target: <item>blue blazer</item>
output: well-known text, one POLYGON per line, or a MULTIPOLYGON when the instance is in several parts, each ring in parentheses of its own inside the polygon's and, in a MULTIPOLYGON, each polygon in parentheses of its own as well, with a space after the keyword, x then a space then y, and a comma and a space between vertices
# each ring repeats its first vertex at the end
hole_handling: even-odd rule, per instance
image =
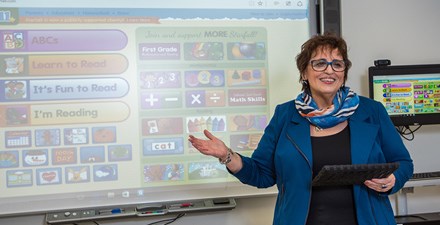
MULTIPOLYGON (((309 122, 299 115, 292 100, 276 107, 274 114, 265 130, 258 146, 251 157, 241 156, 243 161, 243 168, 238 172, 234 174, 241 182, 260 188, 270 187, 276 184, 278 189, 278 193, 274 216, 273 225, 302 225, 306 223, 311 196, 312 168, 312 149, 309 122)), ((382 104, 365 97, 360 96, 360 102, 356 111, 349 119, 352 164, 399 162, 400 166, 394 173, 396 180, 395 186, 388 193, 379 193, 363 185, 354 185, 354 200, 359 225, 396 225, 393 211, 388 196, 400 190, 413 173, 413 163, 409 153, 382 104)))

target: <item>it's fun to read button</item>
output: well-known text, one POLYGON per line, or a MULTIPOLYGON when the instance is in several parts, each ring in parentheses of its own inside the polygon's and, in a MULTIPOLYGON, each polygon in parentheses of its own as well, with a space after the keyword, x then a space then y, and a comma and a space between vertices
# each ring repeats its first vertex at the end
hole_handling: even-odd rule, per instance
POLYGON ((52 79, 30 80, 30 100, 34 101, 39 100, 54 100, 93 99, 116 98, 124 97, 129 91, 129 84, 125 79, 119 78, 90 78, 88 79, 52 79))

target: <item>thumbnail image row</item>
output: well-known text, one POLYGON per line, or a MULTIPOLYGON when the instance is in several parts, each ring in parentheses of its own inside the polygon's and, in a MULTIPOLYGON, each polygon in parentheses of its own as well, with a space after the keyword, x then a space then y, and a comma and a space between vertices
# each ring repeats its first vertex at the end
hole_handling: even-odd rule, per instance
MULTIPOLYGON (((65 167, 38 168, 34 170, 30 169, 5 170, 6 183, 4 184, 7 188, 24 187, 38 185, 36 186, 48 185, 71 184, 97 182, 110 181, 120 181, 118 167, 121 165, 115 164, 101 164, 91 166, 85 165, 65 167)), ((184 163, 175 162, 171 164, 143 165, 143 180, 145 183, 186 181, 197 180, 227 178, 229 175, 225 167, 216 161, 209 161, 207 162, 196 162, 188 163, 186 169, 184 163)))
POLYGON ((109 145, 107 148, 107 157, 105 146, 84 146, 79 148, 79 155, 76 147, 64 147, 54 148, 50 150, 48 149, 16 150, 10 150, 0 151, 0 169, 5 168, 28 167, 39 167, 53 165, 65 165, 83 163, 81 164, 93 163, 97 163, 125 161, 132 161, 132 145, 127 144, 125 145, 109 145))
POLYGON ((142 135, 145 136, 170 135, 189 133, 203 132, 205 129, 212 132, 236 132, 259 131, 263 131, 267 125, 268 121, 267 115, 255 114, 237 114, 226 116, 222 115, 200 116, 190 116, 185 119, 181 117, 145 118, 142 119, 142 135))
POLYGON ((265 42, 257 42, 232 42, 226 43, 226 50, 224 42, 189 42, 183 43, 183 55, 181 44, 176 42, 172 43, 139 43, 139 60, 143 61, 150 60, 180 60, 182 56, 185 61, 218 61, 227 59, 228 60, 265 60, 267 55, 266 44, 265 42))
POLYGON ((116 143, 117 139, 116 127, 112 126, 107 126, 105 127, 91 127, 91 139, 89 136, 89 128, 85 127, 75 128, 64 128, 62 134, 61 129, 54 128, 46 129, 35 129, 34 135, 35 143, 33 143, 32 130, 9 131, 5 131, 5 148, 30 147, 34 146, 36 147, 55 146, 68 145, 93 144, 116 143))
MULTIPOLYGON (((158 137, 156 138, 146 138, 142 140, 142 152, 143 156, 148 158, 151 156, 164 156, 190 154, 199 152, 183 137, 158 137), (188 149, 185 153, 185 142, 188 149)), ((229 135, 223 134, 219 134, 218 137, 227 142, 230 147, 236 151, 254 151, 262 137, 262 133, 248 133, 246 134, 233 134, 229 135)))
MULTIPOLYGON (((39 185, 54 185, 63 183, 63 175, 61 167, 53 167, 49 168, 39 168, 35 170, 35 175, 33 169, 5 170, 6 179, 6 187, 9 188, 30 186, 39 185)), ((91 167, 82 165, 80 166, 64 167, 64 183, 69 184, 91 182, 92 176, 94 182, 107 181, 114 181, 118 180, 118 164, 106 164, 104 165, 96 165, 92 166, 93 174, 91 177, 91 167)))
POLYGON ((222 87, 226 86, 233 87, 256 86, 264 86, 267 82, 267 78, 265 69, 228 69, 224 70, 214 69, 207 69, 203 70, 191 70, 182 72, 178 70, 166 71, 144 71, 140 72, 140 89, 152 89, 175 88, 181 88, 184 84, 186 88, 191 88, 222 87))

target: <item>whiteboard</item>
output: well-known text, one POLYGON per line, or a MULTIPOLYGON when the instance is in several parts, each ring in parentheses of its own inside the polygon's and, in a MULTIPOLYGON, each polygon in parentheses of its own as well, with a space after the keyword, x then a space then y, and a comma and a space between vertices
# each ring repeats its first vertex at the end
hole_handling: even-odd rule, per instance
POLYGON ((309 38, 313 28, 310 17, 312 10, 307 1, 291 5, 264 5, 251 1, 233 1, 211 2, 196 0, 182 1, 149 1, 148 7, 139 1, 103 1, 66 3, 50 0, 40 2, 26 1, 8 2, 5 8, 0 8, 0 63, 0 91, 0 123, 2 140, 0 147, 0 216, 27 214, 78 208, 223 197, 240 197, 277 194, 276 188, 259 189, 241 184, 214 158, 201 155, 186 141, 189 134, 201 136, 203 129, 208 129, 242 155, 251 155, 277 104, 294 98, 300 89, 295 59, 302 43, 309 38))

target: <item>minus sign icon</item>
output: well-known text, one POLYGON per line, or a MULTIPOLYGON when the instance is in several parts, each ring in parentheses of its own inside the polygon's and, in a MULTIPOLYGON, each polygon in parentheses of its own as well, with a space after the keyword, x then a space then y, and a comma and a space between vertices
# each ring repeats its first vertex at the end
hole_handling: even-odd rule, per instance
POLYGON ((172 98, 165 98, 165 101, 178 101, 178 98, 176 97, 172 98))

